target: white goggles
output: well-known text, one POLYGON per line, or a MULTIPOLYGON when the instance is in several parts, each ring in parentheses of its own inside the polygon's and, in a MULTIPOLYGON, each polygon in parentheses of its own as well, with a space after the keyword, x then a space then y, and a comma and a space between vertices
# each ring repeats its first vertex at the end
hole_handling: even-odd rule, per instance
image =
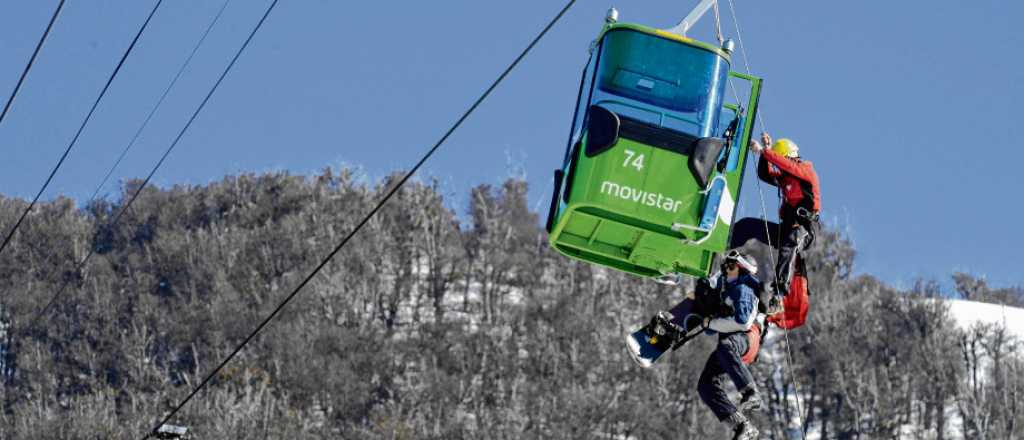
POLYGON ((738 251, 732 250, 726 254, 725 263, 733 262, 751 274, 756 274, 758 269, 756 264, 753 259, 745 256, 738 251))

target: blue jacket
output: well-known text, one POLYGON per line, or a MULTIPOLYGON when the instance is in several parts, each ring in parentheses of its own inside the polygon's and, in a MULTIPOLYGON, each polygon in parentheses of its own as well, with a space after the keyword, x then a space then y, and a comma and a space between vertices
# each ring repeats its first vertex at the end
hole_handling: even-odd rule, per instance
POLYGON ((721 333, 729 333, 749 330, 756 320, 759 299, 757 293, 762 287, 760 281, 753 277, 745 274, 732 281, 727 281, 724 274, 718 277, 715 291, 720 292, 722 303, 732 306, 734 312, 732 316, 713 318, 709 324, 709 329, 721 333))

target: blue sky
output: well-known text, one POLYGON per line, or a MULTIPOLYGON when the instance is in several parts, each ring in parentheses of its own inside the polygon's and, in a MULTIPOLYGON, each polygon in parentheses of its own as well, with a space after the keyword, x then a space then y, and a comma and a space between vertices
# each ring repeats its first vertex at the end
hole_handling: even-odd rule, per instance
MULTIPOLYGON (((1024 161, 1024 146, 1014 128, 1022 99, 1022 34, 1013 20, 1024 15, 1021 2, 985 0, 803 2, 734 0, 753 73, 766 78, 761 115, 773 135, 793 138, 821 174, 826 222, 847 231, 859 250, 857 270, 905 287, 919 277, 945 280, 955 270, 983 275, 994 285, 1024 285, 1019 253, 1024 241, 1016 232, 1024 182, 1017 169, 1024 161)), ((354 2, 323 0, 283 0, 153 182, 159 185, 202 184, 236 172, 282 170, 305 175, 328 166, 358 166, 370 179, 411 166, 561 7, 562 1, 479 2, 466 0, 354 2)), ((611 4, 620 9, 620 20, 671 28, 697 1, 629 1, 582 0, 426 166, 424 175, 439 177, 461 213, 469 186, 521 175, 530 180, 532 201, 545 211, 551 171, 561 160, 586 49, 611 4)), ((139 0, 68 1, 10 114, 0 127, 0 194, 28 198, 38 190, 153 3, 139 0)), ((164 2, 45 197, 87 198, 145 117, 222 3, 192 0, 164 2)), ((262 13, 269 0, 234 0, 153 122, 114 176, 143 177, 174 137, 262 13)), ((0 16, 0 96, 6 99, 58 1, 12 2, 0 16)), ((740 214, 760 216, 754 179, 748 179, 740 214)), ((722 4, 726 36, 736 37, 727 3, 722 4)), ((709 19, 690 35, 712 41, 709 19)), ((116 180, 103 189, 110 197, 117 194, 116 180)), ((733 69, 745 70, 739 56, 733 69)))

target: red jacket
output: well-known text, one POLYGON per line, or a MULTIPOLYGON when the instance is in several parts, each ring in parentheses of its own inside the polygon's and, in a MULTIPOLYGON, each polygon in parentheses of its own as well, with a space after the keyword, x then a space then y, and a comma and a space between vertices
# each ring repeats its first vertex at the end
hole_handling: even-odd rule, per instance
POLYGON ((769 149, 765 149, 762 153, 761 159, 758 166, 759 176, 762 180, 779 187, 782 191, 782 195, 785 204, 793 208, 802 206, 815 212, 820 212, 820 190, 818 177, 811 162, 797 159, 796 160, 785 157, 769 149))
POLYGON ((768 317, 767 322, 775 325, 783 329, 794 329, 803 325, 806 321, 809 310, 809 295, 806 276, 798 274, 792 278, 790 286, 790 293, 783 298, 783 313, 768 317))

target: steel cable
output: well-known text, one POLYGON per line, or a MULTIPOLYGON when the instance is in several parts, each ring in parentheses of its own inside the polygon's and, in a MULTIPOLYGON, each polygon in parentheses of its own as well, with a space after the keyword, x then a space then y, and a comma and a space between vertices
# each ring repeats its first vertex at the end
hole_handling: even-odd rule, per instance
POLYGON ((344 238, 266 318, 224 359, 204 379, 143 438, 144 440, 155 434, 159 428, 169 421, 230 362, 233 358, 273 320, 281 311, 333 258, 389 200, 418 170, 511 72, 530 51, 563 16, 575 4, 576 0, 570 0, 561 10, 504 71, 447 131, 393 187, 361 221, 344 238))
POLYGON ((163 0, 158 0, 149 14, 120 60, 93 104, 90 110, 71 141, 57 163, 40 189, 31 202, 8 233, 0 246, 0 254, 7 247, 15 233, 27 216, 32 210, 66 159, 90 120, 93 114, 107 91, 119 72, 141 36, 147 27, 163 0))
MULTIPOLYGON (((213 94, 236 62, 255 34, 260 28, 276 4, 278 0, 274 0, 268 8, 263 16, 213 86, 182 129, 141 184, 132 195, 128 201, 121 209, 110 225, 117 224, 148 184, 169 155, 173 150, 210 99, 213 94)), ((63 291, 63 287, 50 301, 39 314, 40 316, 53 304, 63 291)), ((87 255, 83 262, 87 260, 95 251, 94 246, 87 255)))
MULTIPOLYGON (((226 0, 217 14, 207 27, 201 38, 196 44, 187 58, 178 71, 176 75, 148 115, 120 156, 108 172, 87 203, 92 202, 115 169, 127 154, 182 74, 212 29, 219 19, 231 0, 226 0)), ((61 297, 71 281, 67 277, 55 294, 49 299, 41 310, 37 312, 30 324, 37 325, 42 322, 41 319, 54 303, 61 297)), ((106 228, 112 228, 117 225, 123 214, 132 204, 145 185, 145 182, 134 194, 111 223, 106 228)), ((95 252, 96 246, 95 237, 89 251, 82 260, 77 263, 72 272, 78 275, 95 252)), ((146 184, 163 161, 161 160, 145 180, 146 184)), ((169 151, 164 154, 165 158, 169 151)))
POLYGON ((51 18, 48 25, 36 46, 28 62, 5 105, 0 115, 0 124, 7 114, 13 102, 36 59, 54 24, 60 13, 66 0, 60 0, 60 1, 51 18))
POLYGON ((213 19, 209 24, 189 55, 180 67, 178 71, 163 93, 142 123, 132 138, 95 190, 89 200, 90 202, 95 199, 110 177, 136 142, 152 118, 186 69, 209 34, 220 18, 226 8, 231 2, 231 0, 225 0, 225 1, 213 19))

